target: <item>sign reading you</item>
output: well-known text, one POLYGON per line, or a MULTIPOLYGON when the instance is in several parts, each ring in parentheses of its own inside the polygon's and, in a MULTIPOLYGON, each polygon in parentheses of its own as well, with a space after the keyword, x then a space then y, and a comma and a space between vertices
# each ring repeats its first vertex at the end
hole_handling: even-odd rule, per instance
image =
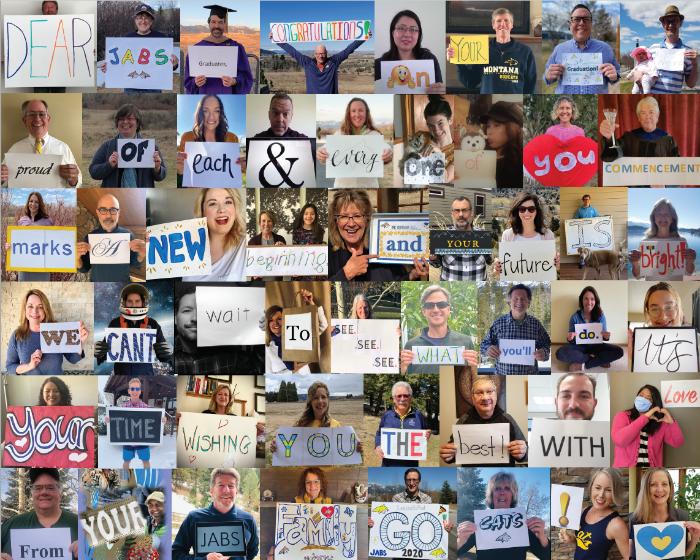
POLYGON ((148 280, 193 275, 210 275, 212 271, 210 247, 206 217, 184 221, 167 223, 148 227, 149 238, 147 254, 147 264, 146 271, 148 280))
POLYGON ((165 413, 165 409, 153 408, 144 409, 138 408, 107 407, 107 415, 110 420, 107 424, 107 433, 110 444, 115 445, 138 445, 159 446, 163 445, 162 434, 162 420, 165 413))
MULTIPOLYGON (((173 38, 133 37, 118 38, 112 37, 106 37, 106 60, 107 66, 105 80, 105 87, 110 88, 173 90, 172 79, 173 70, 170 58, 173 50, 173 38)), ((120 160, 119 167, 123 167, 120 160)))
POLYGON ((448 534, 442 526, 447 520, 448 505, 418 503, 372 502, 370 510, 374 524, 370 531, 370 555, 377 557, 400 557, 448 559, 448 534))
POLYGON ((276 435, 277 451, 273 456, 273 466, 303 466, 339 465, 362 464, 362 456, 356 451, 357 437, 352 427, 324 428, 280 427, 276 435))
POLYGON ((77 228, 73 227, 41 226, 7 226, 9 248, 7 255, 7 270, 35 271, 48 272, 76 272, 76 262, 75 249, 77 228))

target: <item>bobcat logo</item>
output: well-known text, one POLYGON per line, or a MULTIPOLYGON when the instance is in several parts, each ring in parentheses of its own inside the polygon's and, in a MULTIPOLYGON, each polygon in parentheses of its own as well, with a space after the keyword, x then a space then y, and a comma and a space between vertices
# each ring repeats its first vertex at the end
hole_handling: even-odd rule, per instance
POLYGON ((577 542, 577 546, 587 551, 589 547, 592 543, 591 534, 590 532, 579 531, 576 537, 577 542))
POLYGON ((510 59, 505 61, 505 65, 506 64, 513 66, 517 66, 518 64, 517 60, 510 58, 510 59))

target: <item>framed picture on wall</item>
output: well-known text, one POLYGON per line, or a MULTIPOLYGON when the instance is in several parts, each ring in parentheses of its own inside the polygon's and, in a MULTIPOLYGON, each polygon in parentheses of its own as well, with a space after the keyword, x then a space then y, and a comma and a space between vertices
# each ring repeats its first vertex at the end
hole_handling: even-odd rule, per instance
POLYGON ((232 375, 220 374, 207 374, 204 378, 218 381, 222 381, 230 384, 232 381, 232 375))
POLYGON ((447 2, 446 19, 446 33, 463 34, 495 34, 492 25, 492 15, 496 8, 506 8, 513 14, 514 24, 511 34, 529 35, 530 31, 530 1, 504 1, 498 2, 479 0, 470 2, 462 1, 453 1, 447 2))
POLYGON ((262 375, 255 375, 254 384, 254 388, 266 389, 265 388, 265 376, 264 374, 262 375))
POLYGON ((255 403, 254 410, 259 414, 265 414, 265 394, 255 393, 255 403))

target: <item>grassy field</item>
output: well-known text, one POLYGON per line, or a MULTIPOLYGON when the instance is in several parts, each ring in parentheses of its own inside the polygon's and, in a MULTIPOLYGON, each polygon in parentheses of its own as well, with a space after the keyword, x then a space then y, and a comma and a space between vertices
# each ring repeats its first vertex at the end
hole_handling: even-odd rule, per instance
MULTIPOLYGON (((270 91, 272 94, 280 92, 291 94, 306 94, 306 84, 305 73, 302 71, 278 71, 266 70, 265 75, 268 81, 268 86, 271 82, 270 91)), ((354 74, 345 74, 340 71, 338 82, 339 94, 374 94, 374 77, 373 73, 354 74)))
MULTIPOLYGON (((374 439, 382 417, 364 414, 363 419, 362 428, 358 430, 357 425, 354 430, 358 433, 358 437, 365 443, 364 461, 363 465, 367 467, 381 467, 381 460, 374 452, 374 439)), ((433 434, 428 443, 428 461, 419 461, 419 467, 439 467, 439 436, 433 434)))

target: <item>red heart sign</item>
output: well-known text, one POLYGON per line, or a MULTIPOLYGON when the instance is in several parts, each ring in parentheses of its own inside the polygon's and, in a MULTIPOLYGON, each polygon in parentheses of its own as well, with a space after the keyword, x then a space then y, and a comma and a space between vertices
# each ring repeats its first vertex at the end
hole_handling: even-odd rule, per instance
POLYGON ((562 141, 550 134, 543 134, 532 139, 523 149, 523 161, 525 167, 532 177, 545 186, 554 187, 581 187, 594 176, 597 171, 598 155, 598 144, 592 139, 585 137, 576 137, 566 142, 562 141))
POLYGON ((187 457, 189 457, 189 459, 190 465, 195 459, 196 461, 196 456, 192 455, 187 457))
POLYGON ((228 425, 229 421, 227 420, 220 420, 220 422, 218 427, 220 430, 220 428, 225 426, 228 425), (226 422, 224 423, 222 425, 222 422, 226 422))
POLYGON ((322 507, 321 512, 325 517, 330 519, 333 515, 334 509, 333 507, 322 507))

